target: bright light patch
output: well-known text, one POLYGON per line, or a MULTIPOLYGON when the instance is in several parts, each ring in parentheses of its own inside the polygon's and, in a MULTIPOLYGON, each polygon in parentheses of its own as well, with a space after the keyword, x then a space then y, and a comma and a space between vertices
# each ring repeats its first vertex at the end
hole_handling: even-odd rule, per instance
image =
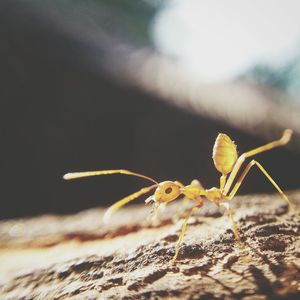
POLYGON ((175 57, 183 67, 197 79, 208 81, 217 81, 229 79, 240 74, 255 63, 266 63, 275 66, 279 66, 295 55, 300 49, 300 20, 299 16, 300 6, 299 0, 218 0, 173 0, 157 15, 153 24, 153 37, 158 50, 167 55, 175 57))

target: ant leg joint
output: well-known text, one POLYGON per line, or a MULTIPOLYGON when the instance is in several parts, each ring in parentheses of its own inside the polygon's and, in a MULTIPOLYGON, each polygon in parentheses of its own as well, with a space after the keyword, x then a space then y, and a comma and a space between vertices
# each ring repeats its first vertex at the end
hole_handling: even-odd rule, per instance
POLYGON ((238 161, 242 163, 243 162, 244 162, 247 157, 246 153, 244 153, 239 156, 238 161))

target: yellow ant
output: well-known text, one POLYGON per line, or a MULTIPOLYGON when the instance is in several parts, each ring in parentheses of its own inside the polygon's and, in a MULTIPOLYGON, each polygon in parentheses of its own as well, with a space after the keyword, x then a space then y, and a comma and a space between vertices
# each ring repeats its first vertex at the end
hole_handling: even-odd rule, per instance
POLYGON ((113 174, 122 174, 134 176, 146 179, 154 183, 153 185, 145 187, 138 191, 120 200, 108 208, 104 216, 104 221, 108 221, 111 215, 121 207, 142 195, 147 193, 156 188, 155 193, 144 202, 149 203, 154 202, 154 213, 156 213, 159 205, 168 203, 182 196, 186 199, 194 200, 197 204, 190 209, 184 220, 179 238, 175 248, 175 254, 171 261, 172 264, 176 261, 186 229, 189 218, 195 211, 203 206, 202 195, 219 207, 224 207, 227 211, 231 220, 233 232, 236 240, 240 243, 240 237, 234 217, 234 214, 228 203, 236 194, 244 179, 252 167, 256 165, 273 185, 282 197, 288 204, 289 210, 291 207, 291 203, 285 194, 259 162, 255 160, 251 160, 242 172, 234 186, 232 187, 234 181, 245 159, 265 151, 287 144, 291 140, 292 130, 286 129, 283 133, 281 138, 244 153, 238 157, 235 143, 226 134, 220 133, 217 137, 214 144, 212 157, 216 168, 221 174, 220 181, 220 188, 214 187, 205 190, 201 185, 198 180, 193 180, 190 185, 185 186, 178 181, 167 181, 159 182, 147 176, 122 169, 118 170, 107 170, 67 173, 62 177, 66 180, 75 179, 85 177, 113 174))

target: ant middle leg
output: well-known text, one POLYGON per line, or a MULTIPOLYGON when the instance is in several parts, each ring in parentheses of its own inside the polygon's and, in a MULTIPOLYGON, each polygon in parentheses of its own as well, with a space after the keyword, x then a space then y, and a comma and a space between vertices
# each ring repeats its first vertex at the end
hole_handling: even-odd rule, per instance
POLYGON ((232 226, 232 228, 236 241, 241 242, 241 241, 238 229, 237 222, 235 220, 235 216, 233 211, 229 205, 229 203, 220 203, 220 206, 225 208, 227 211, 231 220, 232 226))

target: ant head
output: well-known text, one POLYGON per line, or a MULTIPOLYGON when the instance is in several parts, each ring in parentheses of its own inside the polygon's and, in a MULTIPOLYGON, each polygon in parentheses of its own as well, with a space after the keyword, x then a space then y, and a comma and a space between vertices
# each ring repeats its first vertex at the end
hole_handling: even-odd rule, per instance
POLYGON ((180 194, 182 194, 181 190, 182 186, 179 182, 166 181, 159 183, 159 184, 155 191, 153 198, 154 201, 158 203, 167 203, 174 200, 180 196, 180 194))

